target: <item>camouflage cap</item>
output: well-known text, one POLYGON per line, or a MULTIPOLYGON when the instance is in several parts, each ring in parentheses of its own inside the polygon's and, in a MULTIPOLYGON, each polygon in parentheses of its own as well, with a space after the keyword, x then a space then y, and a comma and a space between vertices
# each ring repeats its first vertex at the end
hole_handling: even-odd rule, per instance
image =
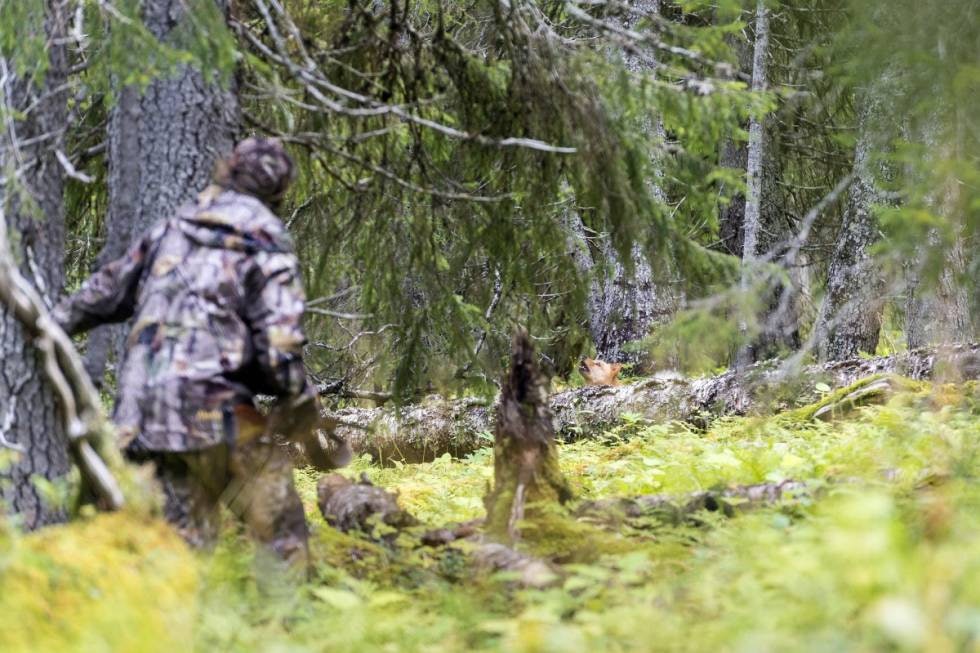
POLYGON ((252 195, 269 204, 276 204, 281 200, 293 178, 294 164, 279 140, 274 138, 250 137, 240 142, 234 149, 232 154, 219 169, 215 180, 220 184, 240 192, 252 195))

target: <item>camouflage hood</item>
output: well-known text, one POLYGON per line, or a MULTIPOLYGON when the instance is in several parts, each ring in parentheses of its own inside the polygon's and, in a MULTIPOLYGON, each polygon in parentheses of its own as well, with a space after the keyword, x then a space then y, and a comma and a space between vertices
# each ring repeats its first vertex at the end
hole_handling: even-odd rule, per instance
POLYGON ((257 198, 212 185, 199 195, 197 204, 180 211, 178 223, 179 228, 190 241, 200 246, 240 251, 248 253, 267 252, 292 252, 292 243, 281 221, 257 198))

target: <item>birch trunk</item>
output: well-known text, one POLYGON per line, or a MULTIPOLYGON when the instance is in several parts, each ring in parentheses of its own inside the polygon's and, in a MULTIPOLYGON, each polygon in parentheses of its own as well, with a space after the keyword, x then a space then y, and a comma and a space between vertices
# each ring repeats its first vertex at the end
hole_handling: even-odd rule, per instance
MULTIPOLYGON (((799 348, 799 299, 798 280, 779 278, 764 265, 778 261, 790 238, 782 208, 783 204, 779 185, 778 152, 778 126, 773 116, 751 117, 746 160, 747 188, 745 201, 742 250, 743 272, 740 286, 747 302, 750 297, 762 299, 758 305, 745 306, 740 329, 748 342, 736 354, 736 366, 742 368, 755 361, 780 355, 799 348)), ((770 12, 764 0, 759 0, 756 9, 752 63, 752 91, 763 92, 769 87, 767 63, 769 56, 770 12)))
MULTIPOLYGON (((753 286, 758 283, 759 241, 762 202, 763 160, 765 153, 765 133, 764 118, 753 116, 750 120, 746 170, 746 195, 744 213, 742 254, 743 268, 740 286, 743 293, 748 294, 753 286)), ((755 21, 751 89, 756 92, 763 92, 767 86, 766 62, 769 32, 769 12, 763 0, 758 0, 755 21)), ((755 357, 752 345, 744 345, 736 355, 736 367, 743 368, 749 365, 755 357)), ((739 330, 747 337, 749 329, 748 318, 744 316, 739 330)))

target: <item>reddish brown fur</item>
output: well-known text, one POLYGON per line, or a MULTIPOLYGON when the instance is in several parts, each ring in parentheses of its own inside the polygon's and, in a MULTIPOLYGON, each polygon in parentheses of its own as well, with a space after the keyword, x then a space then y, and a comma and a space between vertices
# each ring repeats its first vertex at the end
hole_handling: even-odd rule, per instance
POLYGON ((604 361, 586 358, 583 362, 579 369, 581 374, 589 385, 608 386, 619 386, 618 376, 623 364, 617 363, 608 363, 604 361))

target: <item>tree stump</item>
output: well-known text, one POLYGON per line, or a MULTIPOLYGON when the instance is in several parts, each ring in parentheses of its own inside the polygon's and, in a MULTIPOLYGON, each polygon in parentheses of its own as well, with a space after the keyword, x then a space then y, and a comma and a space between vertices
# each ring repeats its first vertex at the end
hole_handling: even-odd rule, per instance
POLYGON ((520 524, 526 520, 530 521, 571 498, 571 491, 559 468, 552 415, 548 399, 548 382, 539 370, 530 339, 526 331, 519 329, 512 339, 510 371, 504 381, 496 414, 494 450, 494 485, 484 500, 487 511, 486 533, 499 541, 514 544, 520 539, 520 524))
POLYGON ((338 474, 329 474, 321 477, 317 482, 318 505, 323 516, 329 525, 345 533, 356 530, 371 534, 376 524, 384 524, 396 530, 416 525, 417 521, 412 515, 399 507, 396 495, 375 486, 363 474, 360 483, 355 483, 338 474))

